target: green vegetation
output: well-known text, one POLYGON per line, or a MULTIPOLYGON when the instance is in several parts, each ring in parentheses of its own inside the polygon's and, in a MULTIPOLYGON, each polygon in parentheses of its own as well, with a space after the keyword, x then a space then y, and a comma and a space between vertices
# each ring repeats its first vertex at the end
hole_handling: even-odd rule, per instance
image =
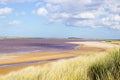
POLYGON ((7 75, 0 76, 0 80, 119 80, 120 78, 120 49, 113 49, 115 50, 99 53, 100 54, 96 53, 91 55, 86 55, 78 57, 73 59, 67 60, 63 60, 47 64, 47 65, 40 67, 29 67, 25 69, 19 71, 13 72, 7 75))
POLYGON ((88 70, 89 70, 88 75, 90 76, 90 80, 119 80, 120 78, 120 49, 110 52, 109 53, 104 59, 98 61, 97 60, 95 64, 94 62, 94 64, 90 66, 88 70))

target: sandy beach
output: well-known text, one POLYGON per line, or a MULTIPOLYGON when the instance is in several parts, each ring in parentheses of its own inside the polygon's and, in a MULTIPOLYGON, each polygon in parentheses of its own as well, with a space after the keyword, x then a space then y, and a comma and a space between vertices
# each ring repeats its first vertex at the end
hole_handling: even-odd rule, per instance
MULTIPOLYGON (((15 64, 27 62, 33 62, 46 60, 59 59, 63 58, 76 57, 78 56, 90 54, 94 52, 94 53, 97 52, 101 52, 111 48, 119 47, 118 45, 105 43, 99 41, 99 42, 88 41, 86 42, 67 42, 67 43, 72 44, 76 44, 81 45, 74 50, 70 50, 58 52, 34 52, 23 54, 0 54, 0 65, 13 64, 15 64)), ((44 63, 40 64, 28 64, 19 66, 15 66, 6 68, 0 68, 0 74, 5 74, 15 70, 18 70, 24 68, 24 67, 33 66, 35 65, 36 66, 44 64, 44 63)))
POLYGON ((84 46, 91 47, 103 48, 107 48, 105 49, 109 48, 113 48, 120 47, 118 45, 107 43, 100 42, 92 41, 94 42, 87 41, 85 42, 69 42, 67 43, 73 44, 86 45, 84 46))

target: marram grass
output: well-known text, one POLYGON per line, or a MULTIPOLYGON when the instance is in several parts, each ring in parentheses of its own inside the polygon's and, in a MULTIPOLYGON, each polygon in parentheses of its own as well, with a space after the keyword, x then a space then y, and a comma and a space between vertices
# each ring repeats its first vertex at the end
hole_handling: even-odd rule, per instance
POLYGON ((99 53, 94 54, 90 55, 82 56, 72 59, 68 60, 63 60, 55 62, 48 64, 43 67, 29 67, 19 71, 9 73, 9 74, 2 76, 0 76, 0 80, 120 80, 120 49, 113 49, 115 50, 99 53))
POLYGON ((110 50, 108 53, 105 58, 102 59, 97 61, 93 64, 90 66, 89 65, 88 73, 90 80, 120 80, 120 49, 116 49, 116 50, 110 52, 110 50))

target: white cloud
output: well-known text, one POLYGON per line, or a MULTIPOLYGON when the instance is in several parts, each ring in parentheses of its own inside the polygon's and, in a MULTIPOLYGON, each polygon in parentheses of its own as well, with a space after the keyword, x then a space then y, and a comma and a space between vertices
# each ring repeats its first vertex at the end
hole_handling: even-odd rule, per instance
POLYGON ((67 1, 65 0, 45 0, 45 2, 52 3, 60 3, 64 1, 67 1))
POLYGON ((65 24, 65 25, 69 25, 83 27, 96 27, 94 28, 100 27, 104 27, 113 29, 117 29, 120 30, 120 0, 44 0, 45 4, 44 4, 43 8, 39 8, 37 12, 38 13, 42 16, 47 15, 47 16, 49 20, 49 21, 54 22, 61 22, 65 24))
POLYGON ((38 9, 36 13, 41 16, 45 16, 49 13, 48 12, 44 7, 42 7, 38 9))
POLYGON ((71 18, 71 15, 67 13, 58 13, 60 14, 54 13, 56 14, 51 14, 50 18, 49 19, 50 22, 65 22, 70 16, 71 18))
POLYGON ((95 18, 95 17, 94 13, 88 12, 85 12, 78 14, 73 17, 76 18, 89 18, 87 19, 91 18, 89 19, 95 18))
POLYGON ((21 24, 21 21, 15 20, 12 21, 7 24, 12 25, 17 25, 21 24))
POLYGON ((4 15, 9 14, 13 11, 13 9, 8 7, 4 7, 6 8, 0 8, 0 15, 4 15))
MULTIPOLYGON (((70 2, 76 2, 72 0, 45 0, 46 2, 51 3, 70 3, 68 2, 72 3, 70 2)), ((85 0, 87 1, 81 0, 77 0, 77 2, 90 3, 92 1, 90 0, 85 0)))
POLYGON ((120 23, 120 15, 114 15, 110 18, 114 21, 119 21, 120 23))
POLYGON ((47 10, 51 12, 55 12, 61 10, 59 8, 61 7, 57 5, 53 5, 48 3, 49 4, 45 4, 47 5, 45 6, 47 10))
POLYGON ((29 2, 33 2, 38 0, 0 0, 0 4, 4 4, 11 3, 18 3, 29 2))

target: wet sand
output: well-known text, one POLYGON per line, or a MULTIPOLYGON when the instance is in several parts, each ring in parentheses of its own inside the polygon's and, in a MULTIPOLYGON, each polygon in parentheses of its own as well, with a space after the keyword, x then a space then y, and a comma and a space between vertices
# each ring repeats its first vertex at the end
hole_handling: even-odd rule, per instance
POLYGON ((19 64, 27 62, 34 62, 39 61, 37 62, 47 60, 49 61, 47 62, 35 64, 34 63, 32 64, 27 64, 16 66, 9 67, 5 68, 7 67, 3 68, 0 68, 0 75, 2 74, 6 74, 12 71, 14 71, 22 69, 29 66, 37 66, 41 65, 40 66, 49 62, 51 60, 56 59, 60 60, 59 59, 63 58, 67 59, 65 58, 75 57, 83 55, 92 54, 90 53, 103 51, 106 49, 96 48, 95 48, 83 46, 75 50, 66 51, 62 52, 51 52, 47 53, 49 52, 45 53, 34 53, 22 54, 18 54, 17 53, 16 58, 14 54, 10 54, 5 56, 6 59, 1 59, 0 62, 1 65, 12 64, 19 64))

